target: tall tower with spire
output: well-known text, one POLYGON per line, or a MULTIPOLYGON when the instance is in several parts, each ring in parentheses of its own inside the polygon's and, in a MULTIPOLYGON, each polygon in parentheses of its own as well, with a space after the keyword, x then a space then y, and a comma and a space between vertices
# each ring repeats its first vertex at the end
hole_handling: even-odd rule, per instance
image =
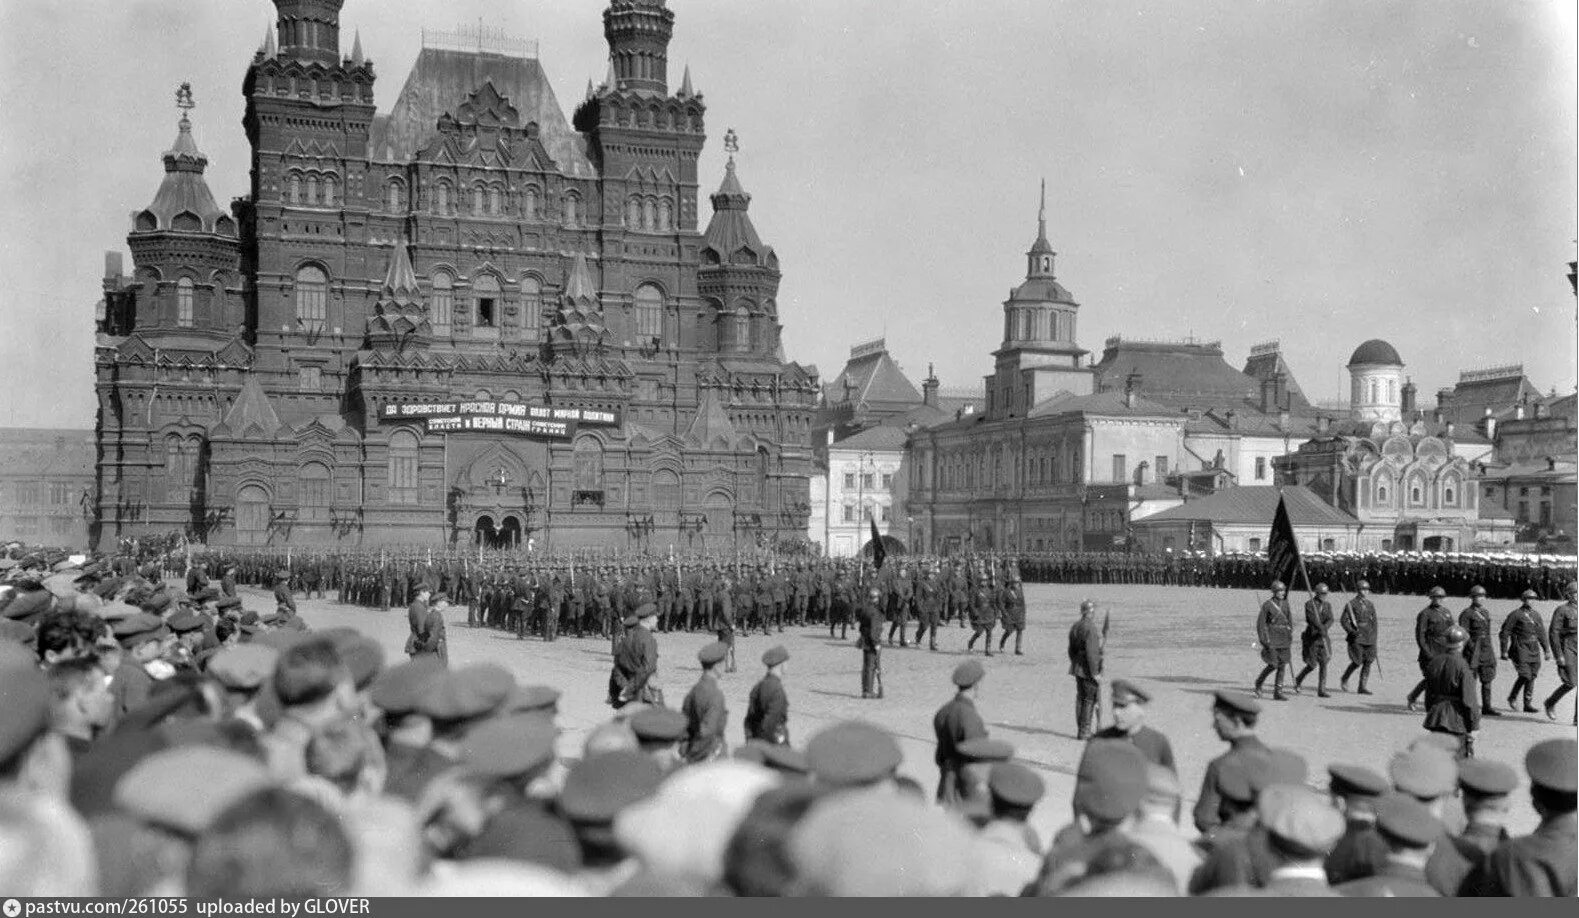
POLYGON ((610 49, 611 63, 619 88, 664 96, 668 95, 667 72, 667 49, 673 33, 674 12, 666 8, 665 0, 613 0, 603 14, 605 36, 610 49))
POLYGON ((748 214, 751 195, 744 190, 737 175, 735 156, 739 149, 737 134, 731 129, 725 133, 725 150, 729 153, 723 181, 711 198, 714 214, 705 232, 698 275, 698 290, 707 303, 714 329, 700 344, 704 348, 715 345, 717 352, 773 359, 777 352, 781 330, 775 299, 781 277, 776 252, 760 239, 748 214))
POLYGON ((1055 272, 1055 253, 1047 237, 1046 179, 1042 180, 1037 237, 1026 254, 1026 276, 1003 303, 1003 339, 995 355, 995 373, 987 378, 989 418, 1022 417, 1038 402, 1062 392, 1079 395, 1094 391, 1094 371, 1079 364, 1087 352, 1076 344, 1076 323, 1079 307, 1071 293, 1058 282, 1055 272))

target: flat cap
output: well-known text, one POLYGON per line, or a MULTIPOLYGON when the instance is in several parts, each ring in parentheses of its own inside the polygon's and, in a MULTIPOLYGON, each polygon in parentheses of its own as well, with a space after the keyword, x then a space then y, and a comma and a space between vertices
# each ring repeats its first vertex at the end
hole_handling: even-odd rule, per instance
POLYGON ((170 633, 164 621, 156 615, 142 613, 117 621, 113 627, 114 635, 124 648, 130 649, 147 641, 161 639, 170 633))
POLYGON ((207 674, 227 688, 238 690, 252 690, 261 687, 273 674, 278 658, 278 652, 269 646, 255 643, 248 643, 222 648, 209 659, 206 669, 207 674))
POLYGON ((510 778, 530 774, 553 761, 558 730, 550 723, 538 717, 516 715, 489 718, 469 730, 460 743, 460 762, 465 769, 474 774, 500 778, 510 778))
POLYGON ((684 714, 665 707, 647 707, 635 713, 629 720, 629 724, 639 741, 653 743, 670 743, 677 742, 686 735, 688 723, 684 714))
POLYGON ((1076 811, 1104 821, 1118 821, 1135 812, 1143 801, 1146 791, 1146 759, 1135 745, 1126 741, 1094 740, 1088 746, 1080 762, 1073 801, 1076 811))
POLYGON ((1423 848, 1440 838, 1444 828, 1427 806, 1408 794, 1392 792, 1383 796, 1375 806, 1377 828, 1389 839, 1410 847, 1423 848))
POLYGON ((993 798, 1007 805, 1028 808, 1035 806, 1045 793, 1045 784, 1042 778, 1028 768, 1016 762, 996 762, 991 768, 988 777, 988 788, 993 798))
POLYGON ((1332 793, 1342 796, 1378 797, 1390 791, 1391 785, 1386 777, 1368 768, 1362 766, 1344 763, 1336 763, 1328 767, 1330 782, 1329 786, 1332 793))
POLYGON ((789 654, 786 648, 781 645, 775 645, 763 654, 761 659, 764 665, 769 666, 775 666, 783 663, 789 659, 789 654))
POLYGON ((48 679, 38 667, 23 659, 19 653, 14 662, 8 655, 0 666, 0 762, 9 762, 47 729, 51 721, 52 695, 48 679))
POLYGON ((712 666, 722 661, 728 656, 729 645, 721 641, 716 641, 703 646, 698 653, 698 661, 705 666, 712 666))
POLYGON ((514 679, 510 672, 495 664, 479 663, 443 671, 423 695, 418 698, 414 710, 438 721, 460 721, 480 717, 499 709, 514 689, 514 679))
POLYGON ((805 753, 787 744, 765 744, 761 746, 762 763, 771 769, 779 772, 805 776, 809 769, 805 753))
POLYGON ((1242 693, 1219 690, 1214 693, 1214 705, 1231 711, 1248 714, 1258 714, 1262 709, 1260 704, 1254 698, 1242 693))
POLYGON ((956 747, 961 758, 970 762, 1006 762, 1013 758, 1015 750, 1011 744, 1005 741, 988 737, 979 737, 964 741, 956 747))
POLYGON ((982 664, 973 658, 959 664, 954 670, 952 676, 953 684, 961 688, 968 688, 977 684, 985 675, 985 670, 982 664))
POLYGON ((1503 796, 1511 793, 1518 787, 1520 780, 1514 768, 1504 763, 1488 759, 1476 757, 1466 759, 1458 764, 1459 773, 1458 778, 1460 787, 1468 792, 1482 797, 1503 796))
POLYGON ((651 602, 647 602, 640 605, 633 613, 638 620, 658 616, 658 611, 656 604, 651 602))
POLYGON ((1147 703, 1151 700, 1151 696, 1141 688, 1131 681, 1123 679, 1114 679, 1111 684, 1112 705, 1122 705, 1134 702, 1147 703))
POLYGON ((808 771, 818 782, 834 786, 853 786, 877 782, 892 775, 903 760, 901 748, 889 733, 868 722, 851 720, 836 723, 822 730, 810 739, 805 749, 808 771))
POLYGON ((239 596, 221 596, 215 602, 215 609, 222 610, 241 607, 242 602, 239 596))
POLYGON ((1389 776, 1397 790, 1422 799, 1434 799, 1451 793, 1457 788, 1458 768, 1452 755, 1442 749, 1426 745, 1420 745, 1394 756, 1389 765, 1389 776))
POLYGON ((359 691, 368 687, 382 670, 384 663, 384 652, 377 642, 353 628, 341 627, 315 632, 315 636, 329 639, 351 673, 356 687, 359 691))
POLYGON ((189 609, 185 609, 169 617, 166 623, 173 632, 180 634, 201 630, 206 624, 204 617, 189 609))
POLYGON ((420 702, 445 675, 447 667, 435 656, 423 655, 406 662, 399 663, 382 672, 373 682, 370 697, 374 705, 392 714, 401 715, 416 711, 420 702))
POLYGON ((1551 792, 1572 795, 1576 794, 1576 742, 1573 738, 1545 740, 1530 747, 1525 758, 1525 767, 1533 785, 1551 792))
POLYGON ((185 745, 159 751, 145 757, 120 777, 115 786, 113 800, 121 810, 144 821, 193 837, 202 833, 218 815, 233 803, 272 782, 264 763, 251 756, 210 745, 185 745))
POLYGON ((548 685, 516 685, 502 708, 500 713, 557 713, 557 704, 563 693, 558 689, 548 685))
POLYGON ((1429 591, 1428 596, 1432 598, 1444 598, 1447 594, 1444 588, 1440 586, 1433 586, 1429 591))
POLYGON ((1328 853, 1345 831, 1345 818, 1325 800, 1304 786, 1289 784, 1274 784, 1262 791, 1257 803, 1259 821, 1266 831, 1285 843, 1312 855, 1328 853))
POLYGON ((632 804, 652 796, 663 781, 663 770, 652 755, 636 751, 612 751, 585 758, 569 771, 559 797, 560 810, 565 817, 576 823, 611 823, 618 813, 632 804))

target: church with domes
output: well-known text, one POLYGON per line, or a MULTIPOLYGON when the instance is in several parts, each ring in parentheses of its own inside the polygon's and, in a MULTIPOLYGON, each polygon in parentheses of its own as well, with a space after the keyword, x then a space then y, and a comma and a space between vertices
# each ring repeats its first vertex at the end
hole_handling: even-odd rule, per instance
POLYGON ((226 208, 216 204, 192 130, 193 91, 181 88, 179 125, 156 193, 132 219, 129 274, 110 253, 97 341, 97 530, 99 541, 179 529, 211 544, 464 545, 713 550, 799 541, 808 518, 809 430, 820 387, 813 370, 783 357, 779 254, 756 233, 729 131, 728 162, 707 216, 699 199, 706 107, 688 72, 672 87, 667 56, 676 16, 662 0, 610 0, 602 15, 609 74, 565 115, 530 43, 487 33, 424 33, 424 47, 387 111, 377 105, 378 74, 358 35, 345 50, 341 0, 273 0, 277 15, 243 78, 251 185, 226 208))

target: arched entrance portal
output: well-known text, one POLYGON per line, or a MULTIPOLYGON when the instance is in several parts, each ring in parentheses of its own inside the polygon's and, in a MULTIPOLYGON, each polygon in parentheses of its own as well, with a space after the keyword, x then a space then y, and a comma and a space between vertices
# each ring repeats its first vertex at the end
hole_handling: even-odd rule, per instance
POLYGON ((519 548, 522 540, 522 531, 520 519, 513 515, 506 515, 501 522, 496 523, 492 515, 484 514, 478 517, 473 529, 474 544, 490 550, 519 548))

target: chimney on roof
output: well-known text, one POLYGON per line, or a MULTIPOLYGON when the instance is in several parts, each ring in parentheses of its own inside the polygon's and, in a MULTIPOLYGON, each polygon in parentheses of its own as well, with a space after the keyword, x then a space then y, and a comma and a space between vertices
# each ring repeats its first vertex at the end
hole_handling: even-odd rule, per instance
POLYGON ((1276 384, 1273 377, 1262 378, 1260 386, 1260 409, 1263 414, 1270 414, 1276 401, 1276 384))
POLYGON ((1227 410, 1225 415, 1227 428, 1231 431, 1236 429, 1236 422, 1237 412, 1233 409, 1227 410))
POLYGON ((1286 405, 1279 410, 1279 427, 1285 431, 1289 429, 1291 417, 1291 411, 1286 405))
POLYGON ((1523 420, 1525 416, 1525 404, 1521 401, 1514 406, 1514 420, 1523 420))
POLYGON ((1135 372, 1128 374, 1125 381, 1124 400, 1126 407, 1134 408, 1143 379, 1142 374, 1135 372))
POLYGON ((104 279, 118 280, 122 275, 123 264, 122 255, 119 251, 105 251, 104 256, 104 279))
POLYGON ((1418 389, 1411 379, 1407 379, 1401 390, 1401 411, 1405 418, 1411 417, 1416 410, 1417 395, 1418 389))
POLYGON ((923 398, 923 405, 937 409, 938 405, 939 380, 935 376, 933 364, 929 363, 928 377, 924 380, 922 388, 923 398))

